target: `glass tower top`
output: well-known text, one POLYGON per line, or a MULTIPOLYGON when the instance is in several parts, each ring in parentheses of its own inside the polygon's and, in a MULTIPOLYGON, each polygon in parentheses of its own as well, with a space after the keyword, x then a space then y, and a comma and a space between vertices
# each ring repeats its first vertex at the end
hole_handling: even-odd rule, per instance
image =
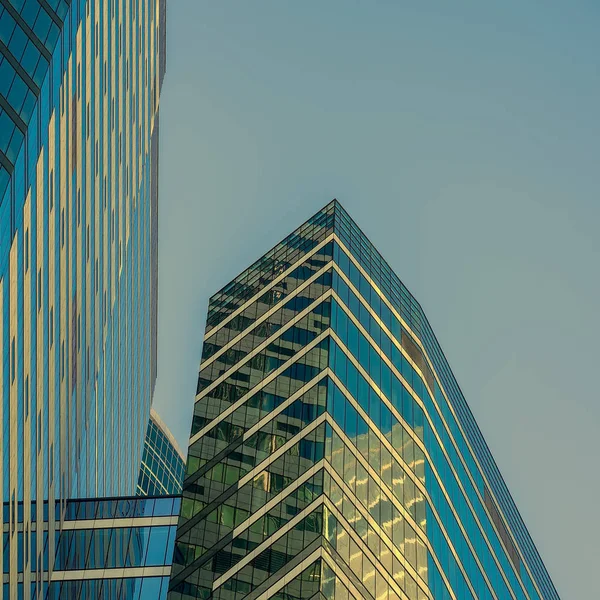
POLYGON ((558 595, 420 306, 338 202, 334 200, 210 299, 173 563, 169 599, 213 598, 223 600, 282 598, 371 598, 375 600, 558 599, 558 595))

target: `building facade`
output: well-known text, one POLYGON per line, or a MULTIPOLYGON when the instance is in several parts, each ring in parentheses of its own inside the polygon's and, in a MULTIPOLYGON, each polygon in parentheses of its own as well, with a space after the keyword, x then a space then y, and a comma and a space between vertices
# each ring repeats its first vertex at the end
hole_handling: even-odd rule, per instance
MULTIPOLYGON (((48 501, 43 504, 41 513, 44 521, 33 523, 41 533, 42 541, 43 597, 52 600, 163 600, 167 593, 177 519, 180 509, 180 497, 165 496, 156 498, 125 497, 67 501, 65 510, 56 502, 51 515, 48 501), (62 526, 55 538, 54 548, 49 545, 49 523, 62 517, 62 526), (53 569, 49 569, 49 563, 53 560, 53 569)), ((20 562, 17 586, 18 598, 25 597, 23 563, 20 562)), ((22 544, 24 532, 23 510, 20 503, 17 521, 17 534, 22 544)), ((4 597, 9 598, 10 583, 3 583, 4 597)), ((4 556, 4 574, 9 570, 8 557, 4 556)), ((35 595, 34 583, 29 583, 31 596, 35 595)))
POLYGON ((397 600, 558 600, 558 595, 495 464, 420 305, 336 200, 332 202, 210 299, 168 599, 257 600, 303 598, 397 600))
POLYGON ((177 495, 181 493, 183 479, 185 472, 185 458, 177 442, 166 425, 153 408, 151 410, 137 486, 137 496, 177 495))
MULTIPOLYGON (((2 425, 0 480, 3 501, 10 505, 1 522, 9 534, 0 548, 0 561, 9 560, 10 596, 17 598, 16 575, 23 560, 25 578, 38 583, 42 567, 40 530, 34 529, 45 501, 65 503, 67 498, 135 494, 156 371, 158 120, 159 93, 165 70, 165 0, 0 0, 0 421, 2 425), (17 533, 17 506, 23 506, 23 543, 19 545, 17 533)), ((50 549, 57 529, 50 519, 50 549)), ((30 587, 25 581, 24 597, 29 599, 30 587)))

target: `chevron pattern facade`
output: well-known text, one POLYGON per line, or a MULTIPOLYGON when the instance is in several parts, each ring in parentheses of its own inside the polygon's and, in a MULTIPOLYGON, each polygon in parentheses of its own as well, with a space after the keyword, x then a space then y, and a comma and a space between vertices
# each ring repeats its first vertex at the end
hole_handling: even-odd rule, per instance
POLYGON ((170 600, 209 598, 217 600, 358 599, 383 600, 554 599, 558 597, 419 305, 336 200, 332 202, 217 294, 210 300, 169 593, 170 600))

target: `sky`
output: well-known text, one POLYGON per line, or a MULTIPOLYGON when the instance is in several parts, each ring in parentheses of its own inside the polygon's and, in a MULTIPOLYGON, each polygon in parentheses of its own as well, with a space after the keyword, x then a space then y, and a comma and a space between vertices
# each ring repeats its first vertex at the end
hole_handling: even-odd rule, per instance
POLYGON ((158 371, 154 406, 183 447, 187 447, 208 298, 334 197, 338 198, 422 305, 562 598, 574 599, 598 597, 597 573, 600 562, 600 396, 598 389, 600 322, 600 4, 595 0, 528 0, 431 2, 334 0, 304 2, 172 0, 168 3, 168 64, 160 104, 159 320, 158 371))

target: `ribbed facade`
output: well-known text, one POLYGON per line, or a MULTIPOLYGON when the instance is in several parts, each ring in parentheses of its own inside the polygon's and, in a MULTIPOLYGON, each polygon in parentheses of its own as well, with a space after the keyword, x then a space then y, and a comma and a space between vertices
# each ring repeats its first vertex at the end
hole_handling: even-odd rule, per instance
POLYGON ((206 598, 239 600, 309 598, 395 600, 558 599, 557 594, 420 307, 337 201, 332 202, 210 299, 169 593, 170 600, 206 598))
POLYGON ((176 441, 168 428, 156 412, 152 408, 145 441, 136 494, 142 496, 176 495, 181 493, 183 479, 185 472, 185 459, 176 441))
MULTIPOLYGON (((0 488, 10 510, 3 511, 3 539, 0 562, 9 566, 3 577, 11 598, 30 598, 30 579, 41 591, 41 536, 31 523, 42 521, 41 506, 70 498, 135 494, 156 371, 158 128, 159 91, 164 73, 165 0, 0 0, 0 417, 1 425, 0 488), (21 538, 17 535, 17 506, 22 506, 24 517, 21 538)), ((49 526, 50 549, 54 547, 55 527, 49 526)))

